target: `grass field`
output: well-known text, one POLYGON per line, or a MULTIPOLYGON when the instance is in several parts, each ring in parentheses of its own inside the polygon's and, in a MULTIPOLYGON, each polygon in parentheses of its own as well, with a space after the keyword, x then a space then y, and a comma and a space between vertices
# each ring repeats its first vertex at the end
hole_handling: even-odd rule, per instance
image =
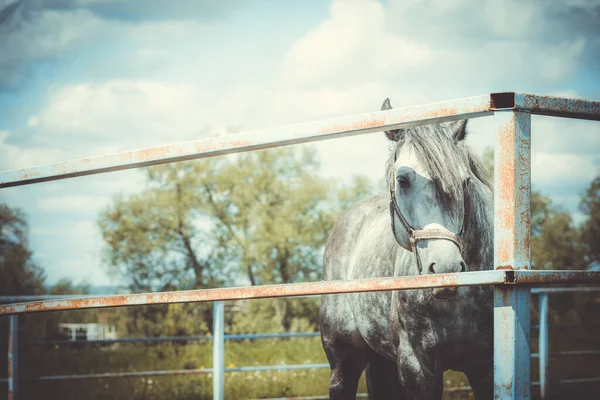
MULTIPOLYGON (((49 348, 31 347, 22 358, 22 394, 25 399, 149 399, 212 399, 212 375, 163 376, 159 377, 95 379, 72 381, 36 381, 27 379, 45 375, 53 375, 179 369, 199 369, 212 367, 212 344, 200 342, 183 345, 164 344, 155 346, 128 344, 115 345, 109 348, 89 347, 85 348, 59 347, 49 348)), ((312 370, 233 372, 226 374, 226 399, 256 399, 276 397, 311 396, 328 394, 329 369, 312 370)), ((227 367, 261 365, 326 363, 319 338, 299 338, 295 339, 267 339, 226 342, 225 357, 227 367)), ((445 376, 447 386, 464 386, 468 384, 464 375, 449 370, 445 376)), ((444 399, 469 399, 469 392, 447 394, 444 399)), ((366 392, 364 375, 359 386, 359 392, 366 392)))
MULTIPOLYGON (((212 399, 212 374, 198 375, 127 378, 94 379, 74 381, 49 381, 41 382, 27 379, 35 376, 112 372, 212 368, 212 347, 210 342, 192 342, 185 345, 177 344, 165 344, 149 346, 144 344, 121 344, 110 347, 98 347, 74 348, 65 346, 50 348, 30 347, 21 359, 22 382, 21 387, 24 399, 175 399, 212 399)), ((235 372, 226 373, 226 386, 225 399, 256 399, 278 397, 313 396, 327 394, 329 369, 314 370, 235 372)), ((227 367, 261 365, 326 363, 319 338, 297 338, 293 339, 266 339, 226 342, 225 357, 227 367)), ((597 358, 587 358, 551 360, 550 377, 580 377, 600 375, 597 358)), ((599 386, 580 386, 554 389, 555 398, 599 398, 599 386)), ((445 375, 445 387, 457 387, 469 385, 463 374, 448 370, 445 375)), ((444 400, 474 398, 470 391, 444 394, 444 400)), ((532 362, 532 380, 537 380, 537 362, 532 362)), ((363 375, 359 387, 359 392, 367 392, 363 375)), ((579 344, 593 345, 588 339, 581 339, 579 344)), ((554 341, 561 340, 557 335, 553 335, 554 341)))
MULTIPOLYGON (((212 367, 212 342, 165 343, 159 344, 117 344, 109 347, 39 346, 23 346, 22 340, 19 359, 21 399, 87 399, 136 399, 143 400, 166 399, 180 400, 212 398, 212 374, 150 377, 95 379, 60 381, 38 381, 38 376, 140 371, 204 369, 212 367)), ((226 374, 225 399, 256 399, 326 395, 328 390, 329 369, 312 370, 232 372, 226 374)), ((305 338, 225 341, 225 362, 228 367, 327 363, 319 337, 305 338)), ((600 399, 600 384, 556 385, 559 379, 600 377, 600 356, 581 356, 577 357, 550 357, 549 375, 551 399, 600 399)), ((573 350, 600 350, 600 327, 590 325, 577 328, 565 329, 550 329, 550 352, 573 350)), ((0 377, 5 377, 7 372, 6 329, 5 319, 0 319, 0 377)), ((464 374, 448 370, 444 376, 445 388, 469 386, 464 374)), ((446 392, 443 400, 473 399, 472 392, 446 392)), ((538 362, 534 357, 531 364, 531 380, 538 381, 538 362)), ((537 330, 533 329, 531 339, 532 353, 537 352, 537 330)), ((578 322, 577 317, 563 311, 564 321, 578 322)), ((586 314, 592 317, 578 321, 591 322, 597 314, 595 309, 586 314)), ((359 385, 359 392, 367 392, 363 375, 359 385)), ((0 400, 6 392, 6 383, 0 383, 0 400)), ((553 304, 571 306, 557 297, 553 304)), ((538 388, 534 386, 532 390, 534 398, 538 396, 538 388)))

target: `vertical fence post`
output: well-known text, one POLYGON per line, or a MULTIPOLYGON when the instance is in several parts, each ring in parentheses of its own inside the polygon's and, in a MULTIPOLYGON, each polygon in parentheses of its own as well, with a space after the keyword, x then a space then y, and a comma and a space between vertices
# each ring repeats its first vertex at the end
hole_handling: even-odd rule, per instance
POLYGON ((224 374, 225 370, 224 363, 224 303, 221 301, 215 301, 213 304, 213 400, 224 400, 224 374))
POLYGON ((539 298, 539 311, 540 315, 539 320, 539 362, 540 390, 541 398, 545 400, 547 393, 547 378, 548 356, 549 349, 548 334, 548 293, 540 293, 539 298))
MULTIPOLYGON (((495 132, 494 185, 494 204, 495 208, 494 231, 494 268, 503 270, 530 269, 530 251, 530 153, 531 141, 530 137, 531 117, 529 113, 504 110, 495 112, 494 118, 495 132)), ((529 399, 531 390, 530 379, 530 288, 514 285, 499 285, 494 288, 494 399, 529 399)))
POLYGON ((19 396, 18 395, 18 315, 10 315, 9 318, 8 347, 8 400, 18 400, 19 396))

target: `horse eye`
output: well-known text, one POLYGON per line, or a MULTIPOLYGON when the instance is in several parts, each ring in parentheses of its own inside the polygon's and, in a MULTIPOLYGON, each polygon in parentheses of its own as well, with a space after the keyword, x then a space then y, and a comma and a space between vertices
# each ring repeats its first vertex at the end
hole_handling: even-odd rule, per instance
POLYGON ((410 181, 410 180, 405 177, 400 177, 398 180, 398 181, 400 188, 408 188, 411 186, 410 181))

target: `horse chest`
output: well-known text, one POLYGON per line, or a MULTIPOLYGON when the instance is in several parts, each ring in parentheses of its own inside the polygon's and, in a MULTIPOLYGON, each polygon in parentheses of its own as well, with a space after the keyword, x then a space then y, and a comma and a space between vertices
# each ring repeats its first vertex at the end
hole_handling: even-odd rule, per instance
POLYGON ((392 294, 389 291, 384 293, 368 293, 356 294, 352 296, 351 301, 352 310, 356 324, 358 330, 365 341, 376 353, 393 360, 395 356, 396 351, 392 335, 390 331, 390 311, 392 294))
POLYGON ((425 291, 396 292, 392 301, 397 307, 398 312, 392 315, 392 330, 396 330, 400 339, 396 341, 397 345, 416 347, 420 348, 434 358, 442 358, 448 360, 460 360, 472 352, 487 351, 492 342, 489 337, 493 320, 490 296, 474 296, 473 290, 469 288, 460 288, 457 296, 453 299, 441 300, 434 299, 427 295, 425 291))

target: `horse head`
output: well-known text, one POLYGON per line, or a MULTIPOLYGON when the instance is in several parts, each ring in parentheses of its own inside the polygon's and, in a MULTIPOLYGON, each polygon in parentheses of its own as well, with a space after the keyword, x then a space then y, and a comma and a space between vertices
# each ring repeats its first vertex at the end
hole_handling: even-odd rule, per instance
MULTIPOLYGON (((467 202, 467 192, 472 176, 466 149, 462 142, 466 133, 466 119, 457 122, 419 126, 411 128, 386 131, 387 137, 394 142, 393 151, 387 166, 387 176, 390 192, 390 210, 393 233, 399 245, 413 253, 415 258, 415 264, 420 274, 456 273, 465 271, 469 268, 465 261, 462 236, 464 232, 467 202)), ((433 295, 438 298, 448 298, 457 294, 457 288, 433 288, 433 295)), ((382 106, 382 110, 392 109, 390 102, 387 98, 382 106)))

